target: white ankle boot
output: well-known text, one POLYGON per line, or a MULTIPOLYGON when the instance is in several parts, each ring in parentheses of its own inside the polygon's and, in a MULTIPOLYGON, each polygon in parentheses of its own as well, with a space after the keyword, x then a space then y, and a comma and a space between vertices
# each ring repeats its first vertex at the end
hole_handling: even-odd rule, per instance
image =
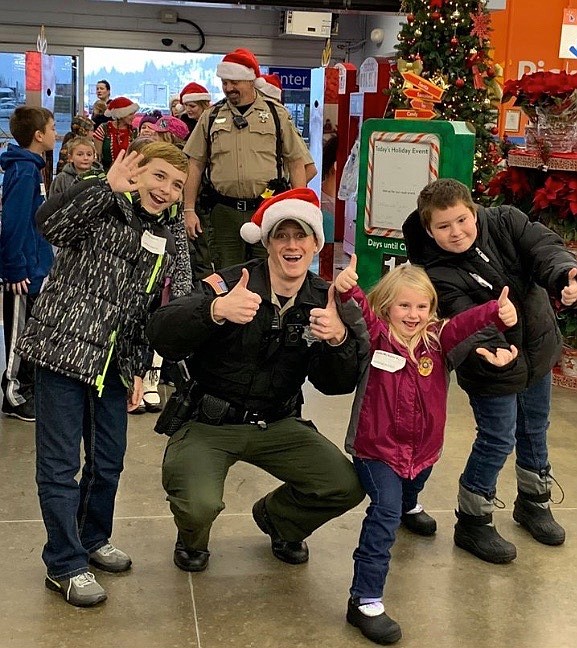
POLYGON ((145 406, 147 412, 160 412, 162 408, 161 400, 158 391, 159 378, 160 374, 160 370, 163 358, 155 352, 153 359, 153 366, 151 370, 147 371, 143 379, 143 387, 144 391, 143 398, 145 406))

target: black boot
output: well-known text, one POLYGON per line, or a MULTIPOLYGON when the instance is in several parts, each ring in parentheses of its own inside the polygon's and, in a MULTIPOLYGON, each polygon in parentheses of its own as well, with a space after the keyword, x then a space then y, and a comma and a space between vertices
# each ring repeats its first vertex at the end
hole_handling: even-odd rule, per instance
POLYGON ((409 514, 404 512, 401 517, 401 522, 403 526, 413 533, 423 536, 430 536, 435 534, 437 529, 437 524, 435 519, 433 518, 423 510, 422 510, 417 513, 409 514))
POLYGON ((492 513, 478 516, 469 515, 459 511, 455 511, 458 520, 454 528, 454 541, 457 546, 490 563, 501 564, 509 563, 516 558, 516 549, 514 545, 501 537, 492 523, 492 513))
POLYGON ((529 532, 537 541, 547 545, 555 546, 563 544, 565 540, 565 530, 554 520, 550 507, 544 508, 538 504, 550 501, 550 493, 545 493, 541 495, 535 495, 526 493, 519 490, 514 504, 513 519, 529 532))
POLYGON ((358 598, 350 598, 348 602, 347 614, 346 618, 348 623, 358 628, 365 637, 378 644, 383 645, 391 644, 397 642, 402 636, 401 627, 383 611, 375 616, 369 616, 365 614, 359 609, 360 605, 358 598))
POLYGON ((252 514, 255 521, 260 530, 271 537, 271 546, 273 555, 282 561, 291 564, 301 564, 308 561, 309 555, 307 544, 303 541, 287 541, 282 539, 269 518, 266 508, 266 498, 262 498, 253 505, 252 514))
POLYGON ((188 550, 179 537, 176 542, 173 557, 175 565, 184 571, 191 572, 199 572, 203 571, 207 568, 211 552, 198 550, 188 550))

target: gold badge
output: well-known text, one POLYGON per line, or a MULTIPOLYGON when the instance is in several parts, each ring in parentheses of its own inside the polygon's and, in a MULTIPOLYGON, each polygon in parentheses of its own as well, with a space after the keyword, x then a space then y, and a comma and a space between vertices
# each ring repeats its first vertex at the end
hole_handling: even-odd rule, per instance
POLYGON ((258 112, 258 116, 261 123, 263 123, 267 122, 270 116, 270 115, 267 111, 261 110, 259 111, 258 112))
POLYGON ((427 356, 424 356, 419 359, 418 370, 419 374, 425 377, 431 375, 433 368, 433 359, 427 356))

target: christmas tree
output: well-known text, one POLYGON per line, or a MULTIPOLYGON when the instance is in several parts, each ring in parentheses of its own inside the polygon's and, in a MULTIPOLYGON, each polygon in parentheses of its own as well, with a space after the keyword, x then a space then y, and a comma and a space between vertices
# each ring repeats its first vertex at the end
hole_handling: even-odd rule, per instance
POLYGON ((476 134, 473 186, 474 198, 479 201, 501 158, 500 145, 493 139, 498 132, 497 125, 498 107, 502 93, 497 81, 500 71, 490 58, 490 14, 486 8, 487 0, 402 0, 401 9, 408 16, 398 36, 397 70, 391 77, 389 116, 394 116, 394 110, 411 108, 421 110, 424 117, 430 116, 433 109, 435 119, 470 122, 476 134), (407 84, 401 73, 414 73, 444 89, 441 100, 433 105, 413 89, 412 98, 406 95, 407 84))

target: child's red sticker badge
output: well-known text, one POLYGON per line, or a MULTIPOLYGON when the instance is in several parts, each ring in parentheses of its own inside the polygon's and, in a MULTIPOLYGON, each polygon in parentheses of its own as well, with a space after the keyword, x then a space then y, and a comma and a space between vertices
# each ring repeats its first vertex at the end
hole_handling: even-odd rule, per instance
POLYGON ((433 368, 433 359, 427 356, 423 356, 419 359, 418 366, 418 371, 420 375, 425 377, 429 376, 432 372, 433 368))

